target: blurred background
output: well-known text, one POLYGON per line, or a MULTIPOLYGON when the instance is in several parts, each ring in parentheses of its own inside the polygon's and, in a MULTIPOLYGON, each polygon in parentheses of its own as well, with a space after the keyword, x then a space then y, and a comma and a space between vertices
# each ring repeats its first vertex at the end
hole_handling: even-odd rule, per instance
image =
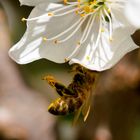
MULTIPOLYGON (((47 110, 48 104, 58 97, 55 92, 46 82, 42 80, 43 76, 50 74, 67 85, 71 82, 73 75, 70 71, 71 67, 67 64, 58 64, 45 60, 41 60, 25 65, 18 65, 8 57, 8 49, 21 38, 26 28, 26 24, 21 22, 21 17, 27 17, 32 9, 32 7, 20 6, 19 0, 0 0, 0 140, 140 140, 140 50, 135 50, 127 55, 113 68, 107 71, 100 73, 100 75, 96 90, 92 104, 92 109, 86 122, 80 121, 76 127, 71 127, 73 115, 62 117, 56 117, 48 113, 47 110)), ((137 44, 140 45, 140 31, 137 31, 132 37, 137 44)))

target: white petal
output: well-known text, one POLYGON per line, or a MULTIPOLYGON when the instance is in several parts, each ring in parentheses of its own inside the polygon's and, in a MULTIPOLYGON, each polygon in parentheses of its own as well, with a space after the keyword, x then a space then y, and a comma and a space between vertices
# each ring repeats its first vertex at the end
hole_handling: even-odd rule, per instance
POLYGON ((97 39, 99 24, 97 21, 92 29, 90 38, 87 41, 81 48, 83 49, 79 50, 78 54, 71 59, 70 64, 77 63, 78 63, 84 66, 89 69, 98 71, 102 71, 110 68, 114 66, 124 55, 133 50, 139 47, 137 46, 136 46, 131 38, 131 34, 135 31, 135 28, 131 27, 129 23, 125 20, 125 17, 120 9, 112 9, 113 15, 112 13, 113 31, 113 41, 110 41, 109 38, 109 30, 107 29, 108 25, 107 22, 104 28, 105 28, 105 30, 101 35, 101 36, 100 40, 98 44, 95 49, 95 43, 97 39))
POLYGON ((127 3, 126 7, 125 8, 125 12, 126 16, 132 25, 138 28, 140 28, 140 0, 129 0, 127 3))
POLYGON ((18 63, 23 64, 28 63, 41 58, 45 58, 58 63, 63 63, 65 58, 67 58, 71 53, 74 49, 82 34, 80 28, 77 32, 73 37, 67 41, 63 43, 57 44, 51 41, 46 42, 42 40, 45 36, 49 38, 65 30, 76 22, 80 17, 74 13, 59 17, 54 17, 46 16, 46 11, 44 14, 44 11, 58 8, 64 6, 59 4, 54 4, 52 3, 48 5, 46 3, 42 3, 42 4, 35 7, 32 12, 29 18, 37 16, 44 15, 44 17, 40 19, 33 21, 29 21, 27 24, 27 30, 21 40, 14 46, 10 49, 9 53, 10 57, 18 63))
POLYGON ((21 5, 35 6, 43 2, 49 3, 52 2, 52 3, 55 2, 62 2, 62 0, 19 0, 21 5))
POLYGON ((127 31, 129 29, 123 29, 119 28, 121 29, 116 30, 113 37, 114 39, 111 43, 108 39, 108 35, 107 35, 104 33, 101 38, 100 43, 96 49, 94 50, 91 49, 94 48, 94 44, 90 43, 89 43, 87 47, 83 47, 82 49, 84 50, 80 50, 79 55, 78 55, 70 61, 70 64, 77 63, 78 63, 84 66, 89 69, 98 71, 102 71, 110 68, 116 64, 124 55, 133 50, 139 47, 133 43, 133 41, 127 31))
POLYGON ((126 17, 124 9, 126 7, 121 7, 119 8, 116 7, 112 8, 112 14, 113 26, 114 30, 118 28, 124 28, 130 26, 130 28, 128 28, 128 34, 133 34, 135 32, 136 28, 137 27, 132 26, 128 21, 126 17))

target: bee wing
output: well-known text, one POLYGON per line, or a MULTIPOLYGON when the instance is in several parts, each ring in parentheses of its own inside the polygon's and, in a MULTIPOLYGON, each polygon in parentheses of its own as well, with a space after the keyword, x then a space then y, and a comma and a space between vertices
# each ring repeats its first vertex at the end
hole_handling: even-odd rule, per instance
POLYGON ((82 105, 75 114, 74 117, 73 124, 71 125, 75 126, 78 121, 79 118, 83 107, 83 105, 82 105))
POLYGON ((90 111, 90 107, 92 99, 92 91, 90 92, 89 93, 86 100, 85 101, 82 109, 82 113, 84 117, 84 123, 86 121, 90 111))

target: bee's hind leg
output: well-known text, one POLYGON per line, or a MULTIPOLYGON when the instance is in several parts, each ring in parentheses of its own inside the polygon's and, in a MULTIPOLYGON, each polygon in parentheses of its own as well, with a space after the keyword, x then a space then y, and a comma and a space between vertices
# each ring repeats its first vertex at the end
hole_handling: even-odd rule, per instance
POLYGON ((72 91, 70 90, 64 85, 59 82, 57 82, 53 76, 47 75, 49 76, 46 76, 42 79, 45 80, 46 80, 50 86, 54 88, 60 96, 67 95, 65 94, 70 95, 74 95, 72 91))

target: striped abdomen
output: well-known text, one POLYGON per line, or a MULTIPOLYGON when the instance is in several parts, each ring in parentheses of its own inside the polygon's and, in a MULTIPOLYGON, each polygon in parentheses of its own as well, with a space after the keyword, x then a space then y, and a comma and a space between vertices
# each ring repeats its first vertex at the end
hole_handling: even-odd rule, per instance
POLYGON ((68 96, 64 96, 62 97, 61 97, 57 99, 52 103, 50 105, 48 108, 48 111, 53 114, 56 115, 66 115, 70 113, 72 113, 76 111, 80 108, 83 103, 83 102, 82 98, 78 97, 68 96))

